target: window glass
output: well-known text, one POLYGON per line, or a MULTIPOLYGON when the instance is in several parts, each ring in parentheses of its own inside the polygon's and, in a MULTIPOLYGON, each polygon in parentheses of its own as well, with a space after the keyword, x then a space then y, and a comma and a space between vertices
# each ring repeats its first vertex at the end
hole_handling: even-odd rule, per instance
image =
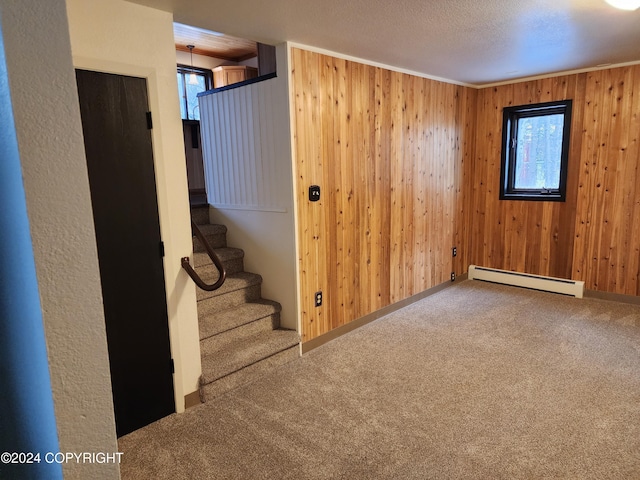
POLYGON ((195 67, 179 66, 177 72, 178 86, 181 108, 181 118, 185 120, 200 120, 200 115, 197 95, 210 89, 212 84, 212 71, 195 67))
POLYGON ((514 189, 559 189, 561 162, 564 116, 560 114, 550 115, 522 118, 518 120, 516 146, 517 150, 516 155, 514 189))
POLYGON ((571 117, 571 100, 562 101, 512 107, 506 107, 503 112, 503 137, 500 185, 500 199, 565 201, 571 117))
POLYGON ((182 73, 178 72, 177 74, 178 86, 178 90, 181 101, 180 100, 181 116, 182 119, 188 119, 187 114, 185 98, 184 83, 184 77, 182 73))
POLYGON ((187 81, 186 86, 186 90, 188 115, 188 119, 195 120, 200 120, 200 115, 197 94, 206 91, 205 80, 205 76, 200 74, 190 73, 192 74, 185 75, 187 81))

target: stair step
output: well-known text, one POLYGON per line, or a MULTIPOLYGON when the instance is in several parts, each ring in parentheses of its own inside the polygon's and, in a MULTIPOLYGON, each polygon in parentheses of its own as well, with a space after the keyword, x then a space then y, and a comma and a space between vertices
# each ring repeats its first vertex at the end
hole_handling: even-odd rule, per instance
POLYGON ((246 384, 250 383, 267 374, 272 370, 277 367, 299 358, 299 347, 296 343, 296 345, 279 352, 271 356, 219 379, 216 381, 205 385, 201 385, 200 390, 200 396, 203 403, 213 399, 229 391, 246 384))
MULTIPOLYGON (((214 291, 210 292, 197 288, 196 291, 196 297, 198 301, 198 309, 203 308, 213 308, 219 311, 247 302, 258 301, 261 297, 261 290, 262 276, 247 272, 239 272, 227 276, 225 281, 221 287, 214 291)), ((217 270, 214 276, 201 275, 204 281, 210 284, 215 282, 217 278, 217 270)))
POLYGON ((299 337, 296 331, 290 330, 274 330, 267 332, 262 332, 247 338, 240 338, 227 344, 216 352, 202 354, 202 370, 201 385, 206 385, 276 354, 299 344, 299 337))
POLYGON ((230 344, 245 339, 247 339, 257 334, 276 330, 279 326, 280 320, 279 313, 276 313, 263 317, 255 319, 237 327, 200 340, 201 355, 205 355, 212 354, 225 348, 230 344))
MULTIPOLYGON (((236 259, 244 259, 244 251, 241 249, 228 247, 224 247, 220 248, 216 247, 213 250, 218 256, 222 262, 230 262, 236 259)), ((194 263, 196 267, 212 264, 212 261, 209 257, 208 253, 204 252, 195 252, 193 256, 194 263)))
MULTIPOLYGON (((207 282, 210 283, 217 281, 219 274, 217 267, 210 261, 208 265, 196 267, 197 274, 198 273, 202 279, 207 278, 207 282)), ((222 262, 226 272, 227 276, 238 274, 244 271, 244 265, 242 256, 241 258, 235 258, 231 260, 223 260, 222 262)))
POLYGON ((278 328, 279 324, 279 313, 254 320, 235 328, 207 338, 200 341, 200 345, 201 355, 204 356, 218 352, 225 349, 228 345, 241 342, 261 333, 271 332, 278 328))
MULTIPOLYGON (((240 386, 249 383, 266 374, 273 368, 298 358, 300 338, 296 331, 279 329, 281 305, 261 298, 262 276, 244 271, 244 251, 227 247, 225 226, 209 224, 209 206, 201 209, 192 209, 192 217, 222 262, 227 273, 226 280, 220 289, 210 292, 197 288, 198 311, 202 365, 203 374, 200 379, 200 400, 204 402, 240 386)), ((193 264, 201 278, 207 283, 212 284, 218 279, 219 273, 199 240, 193 236, 193 264)))
POLYGON ((209 224, 209 205, 195 207, 191 208, 191 219, 198 225, 205 224, 209 224))
MULTIPOLYGON (((227 246, 226 237, 227 230, 226 226, 217 224, 203 224, 198 226, 209 242, 209 244, 214 248, 223 248, 227 246)), ((194 252, 204 252, 205 250, 198 239, 194 235, 193 242, 194 252)))
MULTIPOLYGON (((244 271, 244 250, 233 248, 215 248, 214 251, 218 256, 222 263, 228 275, 229 275, 244 271)), ((211 278, 218 278, 218 272, 213 262, 207 253, 194 253, 193 260, 195 267, 201 276, 206 275, 211 278)))
POLYGON ((281 307, 279 303, 263 299, 259 299, 258 301, 239 305, 233 308, 221 311, 204 307, 207 302, 203 302, 198 306, 199 328, 201 340, 229 331, 250 323, 259 322, 266 319, 263 326, 270 330, 275 329, 279 327, 279 314, 281 307))

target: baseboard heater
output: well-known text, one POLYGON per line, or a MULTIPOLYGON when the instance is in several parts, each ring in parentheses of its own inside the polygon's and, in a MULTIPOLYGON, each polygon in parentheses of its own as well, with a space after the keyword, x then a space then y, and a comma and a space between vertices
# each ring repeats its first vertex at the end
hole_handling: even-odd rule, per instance
POLYGON ((489 268, 470 265, 468 273, 468 279, 479 280, 545 291, 573 296, 579 298, 583 298, 584 286, 584 282, 536 275, 489 268))

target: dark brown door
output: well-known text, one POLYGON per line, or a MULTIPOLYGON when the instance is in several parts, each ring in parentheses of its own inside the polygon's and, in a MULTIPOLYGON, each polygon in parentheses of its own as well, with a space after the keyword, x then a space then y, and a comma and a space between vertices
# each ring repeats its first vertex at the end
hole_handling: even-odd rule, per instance
POLYGON ((78 70, 76 72, 100 268, 117 433, 121 436, 174 412, 175 408, 164 275, 152 146, 149 121, 146 79, 78 70))

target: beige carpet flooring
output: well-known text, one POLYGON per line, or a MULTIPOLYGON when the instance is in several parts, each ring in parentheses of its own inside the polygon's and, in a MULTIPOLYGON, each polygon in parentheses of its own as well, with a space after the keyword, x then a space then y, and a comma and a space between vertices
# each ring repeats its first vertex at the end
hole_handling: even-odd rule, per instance
POLYGON ((120 439, 122 479, 538 479, 640 479, 640 307, 593 299, 579 299, 474 281, 464 281, 325 345, 256 382, 179 415, 173 415, 120 439))

